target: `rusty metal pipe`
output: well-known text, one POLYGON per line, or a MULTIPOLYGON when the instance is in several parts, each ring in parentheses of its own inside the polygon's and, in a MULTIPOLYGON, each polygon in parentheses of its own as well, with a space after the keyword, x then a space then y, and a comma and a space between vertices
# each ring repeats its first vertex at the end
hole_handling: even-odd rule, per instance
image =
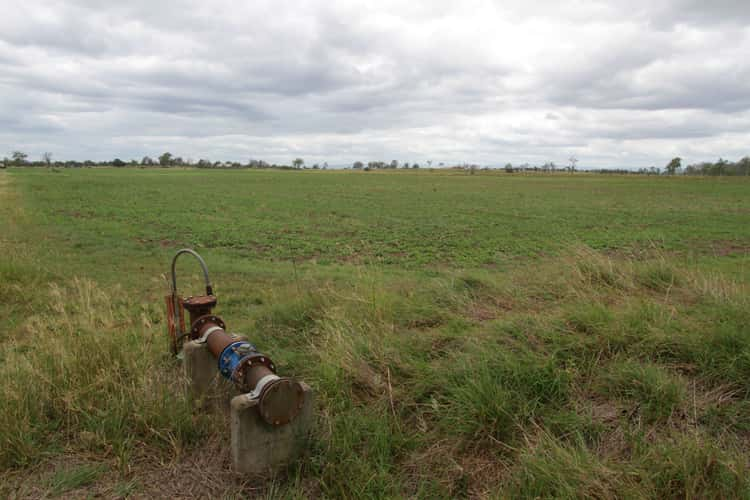
POLYGON ((300 383, 292 379, 277 376, 275 364, 269 357, 259 352, 253 344, 243 340, 239 340, 226 332, 224 321, 211 313, 217 302, 212 290, 205 261, 191 249, 182 249, 174 257, 172 263, 172 296, 169 298, 175 306, 168 307, 170 335, 176 322, 174 316, 179 304, 189 313, 191 329, 181 336, 188 336, 194 341, 206 343, 209 350, 217 359, 219 372, 250 398, 258 400, 258 409, 262 418, 271 425, 283 425, 294 419, 301 411, 304 401, 304 391, 300 383), (187 252, 197 258, 203 270, 206 286, 206 295, 193 297, 182 300, 177 296, 175 267, 177 256, 187 252))

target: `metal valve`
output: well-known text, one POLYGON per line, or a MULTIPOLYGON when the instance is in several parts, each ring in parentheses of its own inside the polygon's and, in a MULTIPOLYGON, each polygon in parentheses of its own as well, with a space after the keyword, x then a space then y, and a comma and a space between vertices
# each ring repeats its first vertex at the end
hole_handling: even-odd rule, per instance
POLYGON ((258 400, 259 415, 270 425, 283 425, 292 421, 300 412, 304 403, 304 391, 300 383, 294 379, 277 376, 275 363, 266 355, 258 351, 253 344, 229 335, 225 330, 225 322, 219 317, 211 313, 217 302, 209 278, 205 261, 192 249, 181 249, 174 257, 172 263, 172 294, 166 297, 169 334, 173 353, 177 353, 185 339, 206 343, 209 350, 217 359, 219 372, 249 398, 258 400), (190 297, 185 299, 178 296, 176 281, 176 260, 182 254, 192 254, 199 262, 203 271, 206 285, 206 295, 190 297), (190 315, 190 329, 186 330, 184 316, 180 305, 190 315), (185 332, 177 333, 177 324, 185 332))

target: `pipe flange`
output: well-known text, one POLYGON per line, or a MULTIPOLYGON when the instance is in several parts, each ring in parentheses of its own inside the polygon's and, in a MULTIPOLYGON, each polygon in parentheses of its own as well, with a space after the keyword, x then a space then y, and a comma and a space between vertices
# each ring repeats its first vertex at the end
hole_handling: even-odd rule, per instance
POLYGON ((205 315, 196 319, 191 326, 190 334, 190 338, 194 340, 200 337, 200 331, 208 322, 213 323, 219 326, 223 329, 225 329, 225 324, 221 318, 217 316, 213 315, 205 315))
POLYGON ((267 367, 271 372, 276 373, 276 367, 272 360, 267 356, 260 353, 251 354, 241 359, 237 366, 232 373, 231 379, 237 386, 239 390, 246 393, 252 391, 256 388, 249 385, 246 379, 246 373, 255 366, 261 365, 267 367))
POLYGON ((281 378, 271 381, 264 386, 259 398, 259 415, 270 425, 277 426, 286 425, 296 418, 302 410, 305 400, 305 395, 303 387, 298 381, 288 378, 281 378))
POLYGON ((201 296, 191 296, 183 300, 182 304, 185 309, 192 312, 197 312, 203 309, 211 309, 215 307, 217 303, 217 299, 216 296, 210 295, 205 295, 201 296))

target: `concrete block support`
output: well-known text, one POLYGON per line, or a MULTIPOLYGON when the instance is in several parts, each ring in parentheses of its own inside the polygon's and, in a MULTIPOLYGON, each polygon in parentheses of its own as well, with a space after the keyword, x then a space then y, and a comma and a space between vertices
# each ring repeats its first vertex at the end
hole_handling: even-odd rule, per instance
POLYGON ((191 396, 196 399, 200 399, 206 396, 217 374, 217 362, 215 358, 208 349, 205 343, 200 343, 193 341, 185 343, 183 348, 184 364, 184 372, 189 384, 188 390, 191 396))
POLYGON ((288 425, 274 426, 267 424, 259 414, 257 400, 251 400, 245 395, 235 396, 231 402, 231 453, 235 471, 246 474, 262 474, 289 464, 301 454, 308 446, 310 432, 313 420, 314 394, 308 384, 301 383, 304 393, 304 403, 299 415, 288 425))
POLYGON ((219 374, 216 358, 211 353, 206 344, 195 341, 191 341, 184 344, 183 350, 184 362, 184 372, 188 382, 188 392, 193 401, 205 403, 213 402, 218 403, 222 401, 227 404, 230 398, 238 393, 231 384, 219 374))

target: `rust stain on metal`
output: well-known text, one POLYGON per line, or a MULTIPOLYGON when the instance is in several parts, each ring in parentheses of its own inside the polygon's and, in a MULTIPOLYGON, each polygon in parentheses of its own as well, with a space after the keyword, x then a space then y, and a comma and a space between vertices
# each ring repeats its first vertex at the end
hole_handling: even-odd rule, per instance
POLYGON ((203 316, 211 314, 212 310, 217 305, 217 300, 215 296, 211 295, 190 297, 182 301, 182 304, 185 310, 189 312, 191 325, 194 324, 197 319, 203 316))

